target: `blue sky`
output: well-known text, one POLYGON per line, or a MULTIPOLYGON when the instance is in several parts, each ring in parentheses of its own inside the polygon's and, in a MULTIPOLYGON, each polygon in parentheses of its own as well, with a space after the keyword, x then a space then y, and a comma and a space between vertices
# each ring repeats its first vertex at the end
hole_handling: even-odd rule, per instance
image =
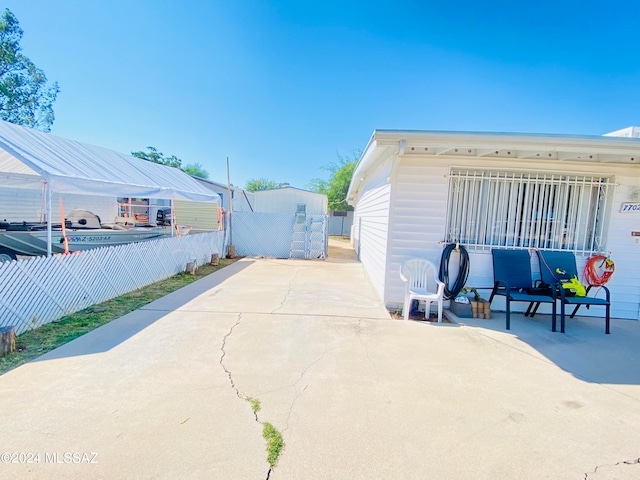
POLYGON ((597 135, 640 123, 640 49, 637 39, 640 11, 633 2, 557 1, 518 2, 510 1, 273 1, 53 0, 17 0, 3 2, 17 17, 24 32, 22 51, 60 87, 51 133, 127 153, 153 146, 188 163, 201 163, 214 181, 226 182, 226 157, 230 159, 232 184, 244 186, 249 179, 263 177, 303 188, 314 178, 328 178, 324 166, 365 146, 374 129, 393 129, 557 133, 597 135))

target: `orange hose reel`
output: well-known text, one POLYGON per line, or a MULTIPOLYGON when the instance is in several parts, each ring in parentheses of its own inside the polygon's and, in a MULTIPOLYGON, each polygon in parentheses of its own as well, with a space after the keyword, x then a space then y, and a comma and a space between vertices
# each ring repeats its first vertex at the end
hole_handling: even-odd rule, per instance
POLYGON ((615 266, 614 262, 604 255, 598 255, 588 259, 585 265, 583 274, 586 281, 589 285, 601 286, 606 284, 615 271, 615 266))

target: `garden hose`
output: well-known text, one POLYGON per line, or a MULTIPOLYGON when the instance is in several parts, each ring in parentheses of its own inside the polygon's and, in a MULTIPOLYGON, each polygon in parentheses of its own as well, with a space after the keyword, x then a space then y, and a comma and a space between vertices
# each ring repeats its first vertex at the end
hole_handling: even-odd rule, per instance
POLYGON ((444 293, 444 299, 449 300, 455 298, 465 286, 469 272, 469 256, 465 247, 456 243, 452 243, 445 246, 442 254, 439 272, 440 280, 445 284, 444 293), (449 265, 451 254, 454 250, 459 251, 460 255, 459 272, 453 285, 449 287, 450 280, 449 277, 449 265))
POLYGON ((588 259, 585 265, 583 276, 588 285, 602 286, 608 282, 615 270, 615 266, 614 262, 604 255, 598 255, 588 259))

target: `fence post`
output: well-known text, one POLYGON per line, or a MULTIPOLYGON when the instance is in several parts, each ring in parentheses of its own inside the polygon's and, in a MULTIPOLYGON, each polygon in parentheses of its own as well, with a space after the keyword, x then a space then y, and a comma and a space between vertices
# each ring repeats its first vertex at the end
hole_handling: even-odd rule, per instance
POLYGON ((6 326, 4 327, 0 327, 0 357, 8 355, 15 351, 15 326, 6 326))

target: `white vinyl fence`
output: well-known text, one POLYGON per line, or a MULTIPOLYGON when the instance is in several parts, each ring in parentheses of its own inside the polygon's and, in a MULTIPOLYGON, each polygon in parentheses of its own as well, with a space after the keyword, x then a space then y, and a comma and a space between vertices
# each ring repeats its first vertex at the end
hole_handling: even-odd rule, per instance
POLYGON ((328 234, 332 236, 350 236, 351 230, 353 223, 353 211, 343 212, 338 212, 334 211, 328 218, 328 234))
POLYGON ((301 216, 294 214, 254 212, 233 212, 232 219, 232 234, 231 243, 235 246, 236 254, 240 256, 256 256, 276 258, 326 258, 327 252, 327 217, 323 215, 311 215, 301 216))
POLYGON ((212 254, 222 252, 223 231, 205 233, 147 241, 139 243, 88 250, 77 254, 36 257, 26 260, 17 260, 0 263, 0 326, 15 326, 17 335, 88 307, 108 300, 184 271, 187 263, 195 260, 198 266, 209 262, 212 254))

